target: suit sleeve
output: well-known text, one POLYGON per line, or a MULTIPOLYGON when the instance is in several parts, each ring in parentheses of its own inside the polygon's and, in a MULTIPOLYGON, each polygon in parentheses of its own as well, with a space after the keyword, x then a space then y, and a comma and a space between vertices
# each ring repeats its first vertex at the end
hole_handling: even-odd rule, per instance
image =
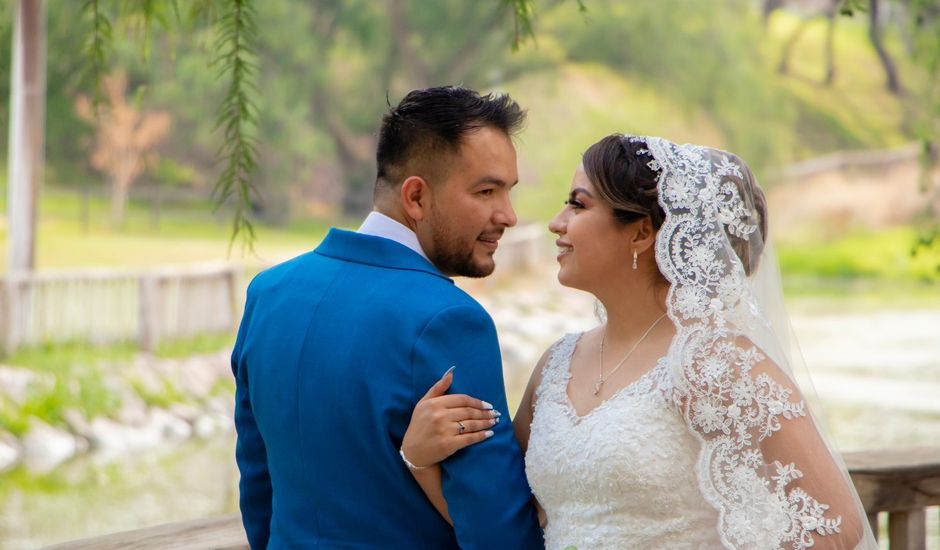
POLYGON ((253 301, 250 292, 232 355, 231 363, 236 382, 235 407, 234 418, 237 435, 236 450, 236 460, 240 473, 239 488, 241 517, 251 549, 262 549, 267 547, 270 535, 270 524, 272 513, 272 490, 265 445, 253 414, 248 383, 248 367, 246 359, 242 351, 250 322, 253 301))
MULTIPOLYGON (((494 437, 459 451, 442 463, 442 487, 460 546, 465 549, 492 548, 543 549, 543 541, 532 499, 532 495, 525 476, 523 459, 510 422, 504 421, 493 427, 494 437)), ((457 365, 450 393, 465 393, 489 402, 503 414, 502 419, 510 418, 505 394, 500 353, 495 328, 489 316, 480 307, 458 306, 441 311, 426 326, 415 345, 413 360, 414 393, 420 397, 451 365, 457 365)))

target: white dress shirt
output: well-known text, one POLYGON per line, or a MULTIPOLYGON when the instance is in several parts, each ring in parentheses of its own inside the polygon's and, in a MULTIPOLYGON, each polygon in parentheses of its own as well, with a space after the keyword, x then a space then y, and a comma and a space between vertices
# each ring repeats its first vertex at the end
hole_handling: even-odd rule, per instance
POLYGON ((415 233, 410 229, 394 219, 376 211, 372 211, 363 222, 357 232, 361 234, 376 236, 392 240, 407 247, 420 255, 430 262, 422 248, 415 233))

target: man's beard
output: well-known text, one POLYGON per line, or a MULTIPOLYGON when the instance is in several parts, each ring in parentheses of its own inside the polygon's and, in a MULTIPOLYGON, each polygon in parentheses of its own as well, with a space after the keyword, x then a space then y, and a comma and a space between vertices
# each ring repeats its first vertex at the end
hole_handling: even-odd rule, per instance
POLYGON ((433 250, 429 257, 432 263, 444 274, 450 276, 461 276, 475 278, 481 278, 490 275, 495 268, 494 262, 483 265, 474 262, 473 252, 476 240, 466 244, 461 242, 457 236, 449 232, 446 225, 437 214, 432 214, 430 219, 433 250))

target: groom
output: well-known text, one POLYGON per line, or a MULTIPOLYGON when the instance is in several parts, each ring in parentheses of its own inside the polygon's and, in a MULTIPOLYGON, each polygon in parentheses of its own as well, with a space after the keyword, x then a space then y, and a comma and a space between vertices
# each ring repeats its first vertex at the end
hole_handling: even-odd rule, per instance
POLYGON ((421 395, 452 366, 457 366, 452 391, 482 398, 504 413, 507 409, 497 337, 492 320, 479 304, 453 284, 452 276, 485 277, 494 270, 493 254, 504 231, 517 223, 508 192, 517 181, 516 154, 510 137, 521 128, 525 114, 509 96, 482 95, 464 88, 446 87, 414 90, 384 116, 379 135, 373 210, 357 232, 333 229, 315 250, 263 272, 252 281, 231 362, 237 383, 235 415, 242 518, 252 548, 507 548, 542 548, 542 539, 510 422, 497 423, 489 440, 462 450, 442 463, 443 489, 454 525, 452 529, 426 498, 398 453, 412 412, 421 395))

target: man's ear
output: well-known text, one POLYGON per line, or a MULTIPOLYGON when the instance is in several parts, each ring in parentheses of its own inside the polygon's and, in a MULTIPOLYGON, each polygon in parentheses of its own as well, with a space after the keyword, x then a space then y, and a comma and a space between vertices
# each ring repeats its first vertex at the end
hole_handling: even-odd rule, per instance
POLYGON ((431 201, 431 189, 429 184, 420 176, 410 176, 404 180, 400 188, 400 197, 402 206, 406 214, 415 221, 423 221, 430 211, 431 201))

